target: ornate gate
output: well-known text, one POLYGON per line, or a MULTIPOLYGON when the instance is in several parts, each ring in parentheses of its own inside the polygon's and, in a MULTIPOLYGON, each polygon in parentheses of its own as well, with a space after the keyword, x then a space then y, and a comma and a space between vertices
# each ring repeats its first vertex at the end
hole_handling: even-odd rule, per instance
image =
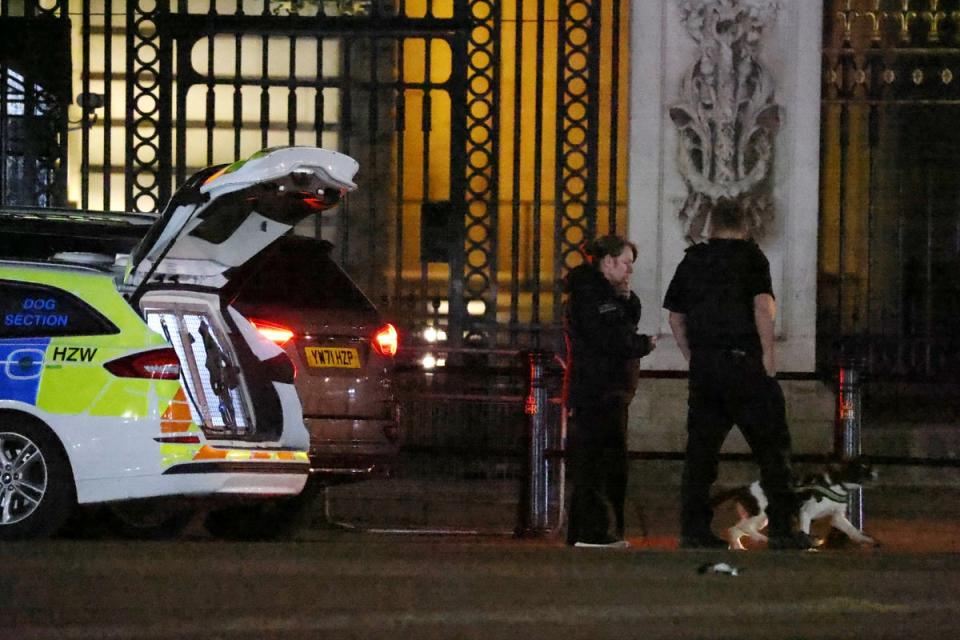
POLYGON ((65 205, 67 167, 67 107, 70 102, 70 64, 69 23, 53 8, 45 8, 28 1, 22 13, 14 14, 0 4, 0 162, 0 205, 38 206, 47 207, 65 205), (44 43, 42 48, 35 43, 44 43))
POLYGON ((579 248, 586 236, 625 228, 629 0, 30 0, 0 3, 4 51, 26 22, 43 20, 61 27, 60 37, 42 36, 46 72, 63 77, 55 86, 26 78, 22 98, 13 98, 18 79, 5 70, 1 152, 8 167, 19 162, 14 133, 19 123, 11 105, 29 100, 48 125, 33 127, 33 161, 13 180, 4 176, 4 204, 60 205, 95 211, 156 212, 186 175, 204 166, 244 157, 267 145, 324 145, 355 155, 361 164, 360 189, 331 219, 303 232, 323 235, 337 244, 342 260, 375 301, 403 325, 414 342, 422 335, 447 337, 448 346, 560 346, 561 277, 582 260, 579 248), (10 196, 14 182, 41 194, 29 202, 10 196))
POLYGON ((842 355, 863 359, 876 378, 957 380, 960 369, 960 183, 955 179, 960 152, 960 24, 960 3, 935 0, 832 0, 825 3, 822 194, 819 301, 820 363, 828 371, 842 355))
POLYGON ((244 157, 265 146, 293 144, 324 145, 355 155, 361 163, 360 190, 329 220, 302 232, 320 234, 336 243, 342 260, 375 301, 399 321, 415 341, 426 327, 455 345, 559 346, 560 280, 566 269, 581 262, 579 246, 587 235, 625 227, 628 0, 93 0, 48 0, 13 3, 0 1, 0 17, 51 17, 71 26, 71 44, 60 47, 72 62, 72 82, 64 84, 63 125, 68 101, 72 126, 57 139, 69 153, 56 165, 63 176, 50 203, 69 204, 85 210, 156 211, 183 178, 200 167, 244 157))

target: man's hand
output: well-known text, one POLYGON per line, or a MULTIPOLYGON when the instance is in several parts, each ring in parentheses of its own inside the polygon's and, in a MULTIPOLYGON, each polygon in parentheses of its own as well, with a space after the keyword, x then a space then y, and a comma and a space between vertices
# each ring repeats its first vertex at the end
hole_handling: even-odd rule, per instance
POLYGON ((762 360, 763 366, 767 375, 770 377, 775 377, 776 373, 776 366, 774 354, 772 350, 763 354, 762 360))
POLYGON ((776 308, 775 299, 769 294, 758 294, 754 299, 754 318, 762 349, 762 363, 768 376, 773 377, 776 373, 774 331, 776 308))
POLYGON ((686 322, 686 315, 672 311, 669 314, 669 323, 677 345, 686 361, 689 363, 691 356, 689 346, 687 341, 686 322))

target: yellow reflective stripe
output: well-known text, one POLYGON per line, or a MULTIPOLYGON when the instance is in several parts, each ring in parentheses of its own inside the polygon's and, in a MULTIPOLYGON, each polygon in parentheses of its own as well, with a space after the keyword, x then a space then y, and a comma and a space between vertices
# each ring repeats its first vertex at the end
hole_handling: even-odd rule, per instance
POLYGON ((161 468, 164 469, 179 464, 188 463, 193 460, 200 445, 194 444, 172 443, 163 443, 160 445, 161 463, 161 468))

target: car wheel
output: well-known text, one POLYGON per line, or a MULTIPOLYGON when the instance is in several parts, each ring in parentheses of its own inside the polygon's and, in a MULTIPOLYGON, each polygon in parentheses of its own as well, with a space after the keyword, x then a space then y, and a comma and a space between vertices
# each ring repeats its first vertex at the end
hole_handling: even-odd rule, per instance
POLYGON ((266 506, 259 504, 236 505, 215 509, 210 511, 204 521, 204 526, 212 536, 230 540, 270 540, 279 538, 285 533, 281 527, 275 527, 268 516, 266 506))
POLYGON ((49 536, 57 532, 71 514, 76 504, 74 485, 69 463, 59 443, 50 431, 40 424, 21 416, 4 413, 0 415, 0 539, 12 539, 49 536))
POLYGON ((304 500, 299 495, 245 504, 233 505, 211 510, 204 521, 204 525, 209 533, 216 537, 233 540, 274 540, 291 536, 301 520, 300 516, 305 508, 304 500))
POLYGON ((110 529, 118 535, 128 539, 143 540, 166 540, 178 537, 191 521, 195 511, 188 509, 172 509, 147 503, 129 502, 109 505, 106 510, 106 518, 110 529))

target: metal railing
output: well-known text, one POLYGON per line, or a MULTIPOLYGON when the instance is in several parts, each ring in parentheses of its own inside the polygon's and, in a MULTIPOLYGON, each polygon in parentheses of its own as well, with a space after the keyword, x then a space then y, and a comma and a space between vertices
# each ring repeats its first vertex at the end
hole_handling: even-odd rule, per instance
POLYGON ((405 355, 412 363, 400 367, 396 377, 401 405, 401 442, 405 457, 403 476, 439 483, 452 480, 487 481, 505 481, 512 491, 514 521, 511 528, 516 535, 531 536, 549 535, 559 529, 563 520, 564 466, 562 457, 552 453, 562 450, 564 434, 562 403, 562 370, 551 352, 495 349, 451 349, 431 353, 445 360, 444 366, 427 369, 415 364, 427 350, 407 349, 405 355))

